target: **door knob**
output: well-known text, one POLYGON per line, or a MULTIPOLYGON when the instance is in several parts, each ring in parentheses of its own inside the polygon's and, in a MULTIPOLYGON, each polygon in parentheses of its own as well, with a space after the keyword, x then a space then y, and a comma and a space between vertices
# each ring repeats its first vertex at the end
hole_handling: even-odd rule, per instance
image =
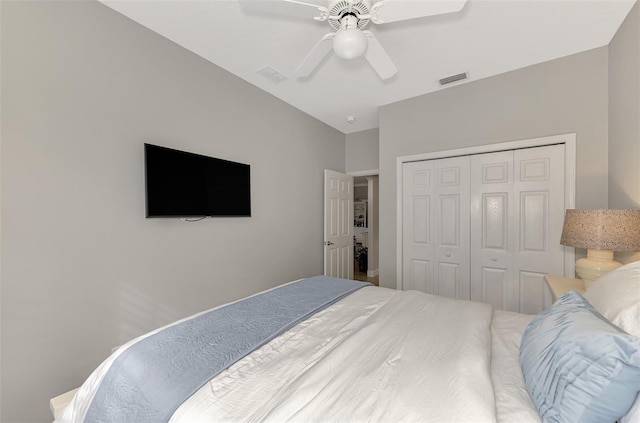
POLYGON ((451 253, 446 253, 446 257, 451 257, 451 253))
POLYGON ((491 260, 495 262, 496 261, 498 260, 497 257, 492 257, 491 260))
POLYGON ((324 244, 324 245, 329 246, 334 245, 334 243, 330 241, 326 241, 324 244))

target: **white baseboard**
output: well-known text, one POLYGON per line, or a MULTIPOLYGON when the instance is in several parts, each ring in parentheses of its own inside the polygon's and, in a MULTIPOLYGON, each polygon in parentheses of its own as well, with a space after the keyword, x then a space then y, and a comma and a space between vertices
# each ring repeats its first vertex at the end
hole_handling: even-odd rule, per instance
POLYGON ((379 269, 375 269, 373 270, 368 270, 367 273, 367 277, 374 277, 379 275, 379 269))

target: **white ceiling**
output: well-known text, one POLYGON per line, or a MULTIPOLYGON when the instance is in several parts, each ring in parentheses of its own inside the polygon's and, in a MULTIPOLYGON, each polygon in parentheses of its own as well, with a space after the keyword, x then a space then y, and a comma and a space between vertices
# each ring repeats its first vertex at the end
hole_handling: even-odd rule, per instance
MULTIPOLYGON (((292 72, 324 34, 332 32, 328 23, 248 10, 234 0, 168 0, 102 0, 106 5, 310 115, 347 134, 367 129, 378 127, 378 108, 383 105, 442 89, 438 83, 439 78, 468 71, 468 82, 572 54, 607 45, 635 2, 631 0, 468 0, 461 12, 366 27, 374 33, 398 68, 398 74, 383 82, 363 58, 347 61, 330 54, 307 79, 296 79, 292 72), (290 79, 277 84, 255 73, 264 66, 270 66, 290 79), (355 123, 347 123, 346 116, 355 116, 355 123)), ((301 0, 305 2, 326 6, 328 0, 301 0)))

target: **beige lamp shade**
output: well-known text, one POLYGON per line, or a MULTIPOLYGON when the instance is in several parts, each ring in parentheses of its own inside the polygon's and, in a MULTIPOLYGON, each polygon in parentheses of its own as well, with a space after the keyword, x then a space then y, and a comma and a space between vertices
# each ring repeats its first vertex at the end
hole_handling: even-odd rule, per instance
POLYGON ((607 209, 585 210, 570 209, 566 211, 564 225, 560 244, 580 248, 618 251, 640 251, 640 209, 634 210, 611 210, 607 209))
POLYGON ((613 251, 640 251, 640 209, 634 210, 611 210, 607 209, 583 210, 570 209, 566 211, 562 235, 560 243, 563 245, 588 249, 586 258, 579 259, 576 263, 576 271, 583 280, 587 288, 601 275, 621 266, 621 264, 613 260, 613 251))

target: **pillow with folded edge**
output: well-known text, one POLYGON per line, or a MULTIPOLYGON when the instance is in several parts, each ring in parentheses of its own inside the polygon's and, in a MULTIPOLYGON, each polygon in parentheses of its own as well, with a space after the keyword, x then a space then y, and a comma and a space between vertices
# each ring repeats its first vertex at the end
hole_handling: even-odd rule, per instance
MULTIPOLYGON (((629 263, 619 268, 605 274, 596 280, 586 292, 584 296, 597 311, 610 321, 628 333, 635 336, 640 337, 640 261, 629 263)), ((640 423, 640 394, 630 411, 624 417, 620 419, 619 423, 640 423)))
POLYGON ((605 274, 596 280, 586 292, 584 296, 595 309, 610 321, 630 334, 640 337, 640 260, 626 265, 605 274))
POLYGON ((534 318, 523 333, 520 351, 520 359, 526 386, 543 422, 614 422, 629 411, 640 389, 640 339, 626 333, 603 317, 578 292, 572 291, 562 296, 550 309, 544 311, 534 318))

